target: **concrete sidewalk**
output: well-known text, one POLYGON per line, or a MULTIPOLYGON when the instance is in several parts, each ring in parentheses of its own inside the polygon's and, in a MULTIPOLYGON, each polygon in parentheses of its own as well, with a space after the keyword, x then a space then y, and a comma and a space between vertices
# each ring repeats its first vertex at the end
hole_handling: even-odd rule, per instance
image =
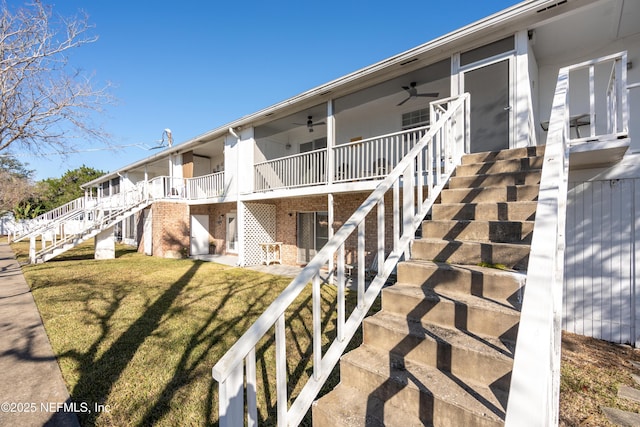
POLYGON ((13 252, 8 244, 0 242, 0 426, 80 426, 74 413, 64 412, 64 405, 73 412, 72 405, 56 359, 45 331, 38 309, 13 252))

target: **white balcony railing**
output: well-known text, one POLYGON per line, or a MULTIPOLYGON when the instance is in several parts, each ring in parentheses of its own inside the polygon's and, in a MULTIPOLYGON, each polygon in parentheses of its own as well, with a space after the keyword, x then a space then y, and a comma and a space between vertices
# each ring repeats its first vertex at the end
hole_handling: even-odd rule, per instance
POLYGON ((293 188, 312 185, 317 185, 326 183, 326 148, 312 151, 263 162, 256 164, 254 168, 255 178, 255 191, 262 191, 285 188, 293 188))
POLYGON ((361 140, 335 146, 333 150, 334 160, 334 182, 340 182, 383 178, 398 164, 426 133, 430 129, 426 126, 409 130, 361 140))
POLYGON ((245 333, 213 367, 212 374, 219 383, 219 422, 221 427, 250 425, 258 425, 257 384, 276 384, 277 425, 298 425, 306 413, 375 300, 394 267, 404 253, 408 251, 417 229, 461 158, 469 139, 469 95, 465 95, 431 104, 432 119, 434 124, 397 165, 300 273, 245 333), (292 386, 287 384, 288 367, 287 352, 287 339, 286 315, 291 305, 311 281, 312 289, 313 324, 306 325, 313 340, 313 371, 299 393, 289 404, 292 386), (322 269, 330 262, 335 262, 335 271, 330 272, 337 286, 336 299, 330 303, 336 307, 337 319, 329 325, 322 322, 321 303, 324 296, 320 293, 322 269), (357 304, 353 309, 347 308, 345 271, 346 259, 346 247, 355 243, 357 263, 357 304), (258 383, 257 366, 265 367, 256 348, 265 339, 275 341, 275 372, 264 369, 258 383), (365 288, 365 253, 368 246, 377 248, 379 270, 373 280, 365 288), (385 233, 385 211, 393 215, 393 233, 385 233), (367 233, 364 226, 369 227, 368 213, 376 217, 376 230, 367 233), (322 341, 335 326, 337 334, 327 344, 322 341), (416 171, 419 176, 426 175, 427 186, 416 180, 416 171), (367 245, 367 238, 374 241, 367 245), (441 155, 448 160, 443 163, 441 155), (389 253, 384 249, 393 247, 389 253))
POLYGON ((597 138, 601 140, 610 139, 615 139, 628 136, 627 71, 627 53, 623 52, 566 67, 562 71, 567 73, 566 90, 568 96, 565 107, 567 120, 564 121, 565 133, 570 140, 572 144, 591 141, 597 138), (576 92, 584 88, 588 89, 588 100, 583 100, 576 92), (588 101, 588 108, 577 107, 577 105, 585 105, 588 101), (574 137, 570 132, 571 127, 575 128, 574 137), (583 128, 588 126, 588 135, 583 128), (605 117, 599 119, 599 114, 605 117))
POLYGON ((185 197, 189 200, 194 200, 212 198, 222 196, 224 193, 224 172, 215 173, 203 176, 185 179, 185 197))
MULTIPOLYGON (((346 182, 373 179, 382 179, 396 166, 427 132, 429 128, 426 126, 409 130, 361 140, 335 146, 332 150, 333 167, 334 172, 332 182, 346 182)), ((327 184, 327 149, 320 149, 262 162, 255 165, 255 191, 260 192, 270 190, 327 184)))

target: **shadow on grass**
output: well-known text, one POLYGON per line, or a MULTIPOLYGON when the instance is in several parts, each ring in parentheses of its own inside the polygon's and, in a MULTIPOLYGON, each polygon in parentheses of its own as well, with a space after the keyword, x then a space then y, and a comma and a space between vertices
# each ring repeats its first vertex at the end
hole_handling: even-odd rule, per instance
MULTIPOLYGON (((155 425, 172 410, 172 400, 183 387, 199 379, 204 375, 208 375, 210 382, 206 399, 205 415, 204 419, 208 422, 214 418, 214 407, 215 393, 214 383, 209 370, 202 372, 201 365, 206 362, 209 354, 213 349, 228 334, 232 334, 238 337, 238 329, 244 330, 248 328, 247 320, 260 313, 256 311, 256 306, 262 307, 261 301, 269 295, 270 282, 262 283, 262 290, 256 289, 257 296, 252 304, 247 304, 231 318, 212 330, 211 325, 218 323, 217 319, 221 311, 236 294, 246 287, 245 279, 228 284, 225 295, 221 297, 218 305, 214 308, 195 333, 191 335, 189 341, 182 354, 172 377, 146 412, 139 425, 155 425), (238 325, 244 325, 240 329, 238 325)), ((273 281, 279 280, 274 277, 273 281)))
MULTIPOLYGON (((110 329, 108 324, 109 320, 118 309, 126 295, 124 291, 116 292, 104 315, 87 308, 100 320, 101 334, 88 351, 84 353, 72 352, 61 354, 60 357, 69 357, 74 359, 79 363, 80 377, 71 394, 72 398, 79 401, 88 398, 94 403, 105 404, 112 388, 141 345, 158 327, 162 318, 168 311, 181 292, 189 283, 201 265, 201 262, 195 262, 191 268, 171 286, 152 304, 143 313, 101 356, 96 359, 96 355, 102 343, 109 333, 110 329)), ((81 414, 81 421, 83 425, 94 425, 99 413, 94 412, 87 414, 81 414)))

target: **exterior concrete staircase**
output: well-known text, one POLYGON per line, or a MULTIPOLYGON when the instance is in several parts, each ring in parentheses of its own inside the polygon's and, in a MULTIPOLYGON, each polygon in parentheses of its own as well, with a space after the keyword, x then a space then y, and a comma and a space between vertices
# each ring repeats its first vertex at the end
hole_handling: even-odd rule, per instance
POLYGON ((544 152, 544 146, 466 155, 431 212, 431 219, 423 222, 423 237, 414 241, 411 260, 399 264, 397 283, 382 290, 382 311, 364 320, 363 325, 363 344, 340 359, 341 382, 334 390, 313 404, 313 426, 499 426, 504 424, 520 310, 544 152))

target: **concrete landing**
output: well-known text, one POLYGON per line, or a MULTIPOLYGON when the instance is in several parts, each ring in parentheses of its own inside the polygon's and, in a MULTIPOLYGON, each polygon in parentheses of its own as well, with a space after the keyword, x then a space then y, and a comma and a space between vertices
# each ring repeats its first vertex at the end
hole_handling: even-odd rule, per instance
POLYGON ((13 252, 8 244, 0 242, 0 426, 80 426, 74 412, 65 412, 64 406, 73 411, 68 392, 42 322, 38 309, 13 252))

